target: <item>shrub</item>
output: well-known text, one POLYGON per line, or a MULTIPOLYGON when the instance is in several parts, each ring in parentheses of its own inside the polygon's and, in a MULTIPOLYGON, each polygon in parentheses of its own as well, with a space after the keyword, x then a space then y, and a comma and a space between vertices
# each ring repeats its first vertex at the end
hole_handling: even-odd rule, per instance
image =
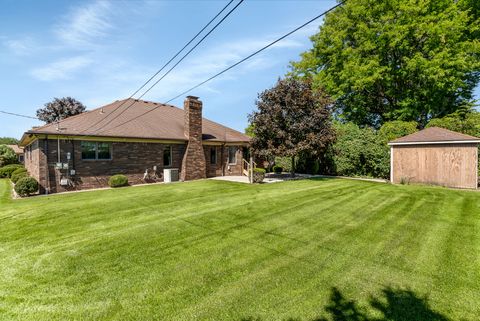
POLYGON ((283 167, 276 165, 274 165, 272 169, 275 174, 281 174, 283 171, 283 167))
POLYGON ((266 169, 262 168, 254 168, 253 171, 257 173, 261 173, 265 174, 266 173, 266 169))
POLYGON ((29 176, 27 170, 24 168, 17 168, 11 175, 11 180, 14 184, 15 183, 21 178, 29 176))
POLYGON ((359 128, 356 124, 350 123, 343 124, 337 123, 335 127, 337 134, 337 139, 333 146, 333 158, 337 175, 346 176, 361 176, 389 178, 390 162, 389 149, 387 144, 382 141, 372 128, 359 128))
POLYGON ((381 127, 378 132, 379 139, 382 143, 386 144, 391 141, 404 136, 417 132, 417 128, 418 124, 415 122, 410 122, 395 120, 396 121, 385 122, 381 127))
MULTIPOLYGON (((291 157, 275 157, 274 160, 274 164, 282 168, 282 173, 283 171, 287 172, 291 172, 291 168, 292 164, 291 157)), ((272 170, 273 172, 273 167, 272 170)))
POLYGON ((253 171, 253 183, 261 183, 265 177, 266 170, 262 168, 254 168, 253 171))
POLYGON ((18 163, 17 155, 15 153, 13 149, 5 145, 0 145, 0 167, 7 165, 12 164, 18 163))
POLYGON ((20 168, 24 168, 23 165, 17 164, 9 164, 11 165, 7 165, 1 168, 0 169, 0 178, 10 178, 13 172, 18 169, 20 168))
POLYGON ((118 174, 111 177, 110 178, 108 182, 109 186, 113 188, 125 186, 129 185, 128 184, 128 179, 125 175, 119 174, 118 174))
POLYGON ((39 187, 38 183, 34 178, 30 177, 23 177, 18 180, 14 188, 17 193, 18 194, 23 197, 24 196, 28 196, 32 194, 37 192, 39 187))

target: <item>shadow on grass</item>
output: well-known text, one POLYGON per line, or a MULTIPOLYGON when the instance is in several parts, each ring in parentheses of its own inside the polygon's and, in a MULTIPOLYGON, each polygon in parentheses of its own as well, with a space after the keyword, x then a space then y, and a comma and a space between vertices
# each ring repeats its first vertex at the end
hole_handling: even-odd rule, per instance
MULTIPOLYGON (((411 290, 396 289, 389 287, 383 289, 381 297, 371 297, 369 300, 370 309, 381 313, 381 317, 371 317, 356 301, 346 298, 335 286, 331 290, 330 301, 324 308, 324 312, 318 317, 309 321, 451 321, 447 317, 431 309, 429 305, 427 297, 421 297, 411 290)), ((241 319, 241 321, 261 321, 261 318, 251 317, 241 319)), ((294 318, 290 318, 286 321, 296 321, 302 319, 294 318)))

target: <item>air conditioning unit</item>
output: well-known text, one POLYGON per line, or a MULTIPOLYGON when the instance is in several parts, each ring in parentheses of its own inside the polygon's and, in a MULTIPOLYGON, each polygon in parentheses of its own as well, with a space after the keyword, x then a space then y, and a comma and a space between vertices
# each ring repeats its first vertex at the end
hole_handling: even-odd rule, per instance
POLYGON ((172 168, 170 169, 164 169, 163 175, 164 177, 164 182, 167 183, 174 182, 179 180, 179 170, 177 169, 172 168))

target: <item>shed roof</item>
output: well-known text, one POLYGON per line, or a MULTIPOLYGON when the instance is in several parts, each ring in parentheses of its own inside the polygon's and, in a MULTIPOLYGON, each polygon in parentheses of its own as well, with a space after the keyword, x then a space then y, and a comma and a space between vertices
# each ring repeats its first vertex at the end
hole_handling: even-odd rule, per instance
MULTIPOLYGON (((141 139, 158 139, 188 141, 184 133, 184 110, 174 106, 149 101, 129 99, 129 101, 121 100, 87 112, 61 120, 58 124, 52 123, 26 131, 25 135, 37 134, 79 136, 90 136, 115 137, 141 139)), ((204 141, 225 142, 235 142, 248 143, 250 138, 242 133, 207 119, 202 118, 202 132, 204 141)), ((21 144, 24 143, 23 137, 21 144)))
POLYGON ((436 127, 430 127, 415 133, 399 138, 388 143, 390 145, 409 145, 442 144, 469 143, 480 143, 480 138, 456 132, 442 128, 436 127))

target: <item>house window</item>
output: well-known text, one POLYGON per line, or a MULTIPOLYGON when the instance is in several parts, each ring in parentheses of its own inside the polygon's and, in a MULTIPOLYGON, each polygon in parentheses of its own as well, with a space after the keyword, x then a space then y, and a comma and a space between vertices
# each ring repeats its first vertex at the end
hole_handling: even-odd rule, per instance
POLYGON ((233 146, 229 146, 231 147, 228 147, 228 163, 233 165, 233 164, 237 164, 236 157, 237 148, 233 146))
POLYGON ((165 167, 172 166, 172 148, 171 146, 167 146, 164 148, 163 155, 163 164, 165 167))
POLYGON ((108 143, 97 143, 97 158, 100 160, 107 160, 111 159, 110 146, 112 146, 108 143))
POLYGON ((216 164, 217 162, 217 151, 216 147, 211 147, 210 150, 210 164, 216 164))
POLYGON ((81 144, 81 152, 83 160, 108 160, 112 159, 111 156, 111 143, 94 142, 82 141, 81 144))

